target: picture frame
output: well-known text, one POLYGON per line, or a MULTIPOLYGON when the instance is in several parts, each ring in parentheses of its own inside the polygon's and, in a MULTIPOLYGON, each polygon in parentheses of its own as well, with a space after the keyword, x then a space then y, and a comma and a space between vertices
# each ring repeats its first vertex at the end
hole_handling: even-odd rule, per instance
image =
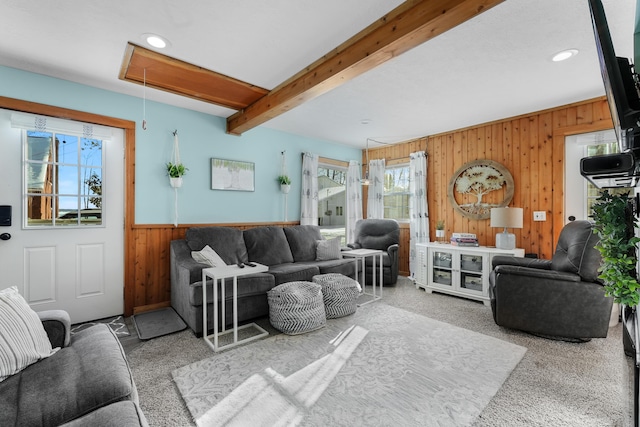
POLYGON ((211 158, 211 190, 239 191, 247 191, 251 192, 255 191, 255 163, 243 161, 217 158, 211 158))

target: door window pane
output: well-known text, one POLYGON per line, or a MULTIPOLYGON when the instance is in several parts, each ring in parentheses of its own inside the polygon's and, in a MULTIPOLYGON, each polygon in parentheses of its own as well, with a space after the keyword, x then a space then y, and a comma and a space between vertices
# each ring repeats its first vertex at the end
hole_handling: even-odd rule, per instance
POLYGON ((25 146, 24 180, 25 184, 25 227, 90 226, 102 226, 102 208, 103 141, 66 133, 26 131, 25 146))
MULTIPOLYGON (((591 156, 619 153, 619 147, 616 141, 605 142, 593 145, 587 145, 585 149, 585 156, 591 156)), ((604 191, 604 189, 600 189, 590 182, 591 181, 586 180, 587 186, 587 205, 586 207, 588 216, 591 217, 593 214, 593 206, 604 191)), ((622 194, 630 192, 628 188, 609 188, 608 190, 610 194, 622 194)))

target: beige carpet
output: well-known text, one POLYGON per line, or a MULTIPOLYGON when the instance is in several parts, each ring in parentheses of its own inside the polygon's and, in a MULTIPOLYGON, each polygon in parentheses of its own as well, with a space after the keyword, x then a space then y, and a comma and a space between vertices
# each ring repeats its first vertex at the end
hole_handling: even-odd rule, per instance
POLYGON ((173 377, 198 426, 352 426, 356 425, 377 426, 417 425, 424 426, 467 426, 476 419, 526 352, 525 348, 498 339, 460 328, 378 302, 361 307, 354 315, 327 321, 327 327, 310 333, 295 336, 279 335, 213 356, 174 371, 173 377))
MULTIPOLYGON (((610 329, 608 337, 580 344, 549 340, 518 331, 501 328, 494 323, 490 308, 478 302, 436 293, 429 294, 415 288, 409 279, 400 277, 396 287, 385 287, 383 303, 421 315, 525 347, 527 352, 500 389, 473 424, 474 427, 516 426, 565 427, 595 427, 627 425, 629 390, 623 379, 630 359, 623 356, 620 324, 610 329)), ((194 422, 170 374, 176 369, 213 356, 212 351, 188 329, 181 332, 142 342, 132 336, 123 340, 140 398, 140 405, 152 427, 194 426, 194 422)), ((258 322, 262 327, 270 329, 269 321, 265 318, 258 322)))

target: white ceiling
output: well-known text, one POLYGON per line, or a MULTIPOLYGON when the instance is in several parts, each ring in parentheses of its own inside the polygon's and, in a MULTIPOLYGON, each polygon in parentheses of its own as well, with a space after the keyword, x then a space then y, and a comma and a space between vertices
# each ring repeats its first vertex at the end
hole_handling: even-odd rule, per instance
MULTIPOLYGON (((393 143, 592 98, 604 94, 586 0, 507 0, 489 11, 320 97, 267 122, 264 126, 296 134, 364 148, 367 138, 393 143), (558 50, 577 48, 581 53, 565 62, 555 63, 550 59, 558 50)), ((162 53, 268 89, 272 89, 403 2, 396 0, 212 0, 202 1, 156 0, 62 1, 40 0, 2 0, 0 7, 0 65, 31 71, 142 98, 141 86, 117 79, 127 42, 144 45, 142 33, 157 33, 172 42, 162 53)), ((633 57, 635 0, 603 0, 617 56, 633 57)), ((228 118, 232 110, 147 88, 148 99, 228 118)))

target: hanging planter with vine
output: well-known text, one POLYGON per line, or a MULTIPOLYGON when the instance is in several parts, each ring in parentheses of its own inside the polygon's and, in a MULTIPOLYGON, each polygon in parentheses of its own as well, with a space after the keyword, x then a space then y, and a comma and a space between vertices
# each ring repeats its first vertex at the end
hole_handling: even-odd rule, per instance
POLYGON ((281 188, 281 191, 285 194, 289 193, 291 184, 291 179, 286 175, 279 175, 277 179, 280 184, 281 188))
POLYGON ((612 194, 606 189, 593 207, 595 226, 596 231, 600 237, 600 241, 596 247, 602 255, 602 261, 599 278, 603 280, 606 295, 613 297, 615 302, 631 307, 636 307, 640 301, 640 285, 637 280, 636 269, 637 256, 636 251, 640 239, 634 235, 634 231, 637 226, 637 221, 633 213, 627 193, 621 194, 612 194))

